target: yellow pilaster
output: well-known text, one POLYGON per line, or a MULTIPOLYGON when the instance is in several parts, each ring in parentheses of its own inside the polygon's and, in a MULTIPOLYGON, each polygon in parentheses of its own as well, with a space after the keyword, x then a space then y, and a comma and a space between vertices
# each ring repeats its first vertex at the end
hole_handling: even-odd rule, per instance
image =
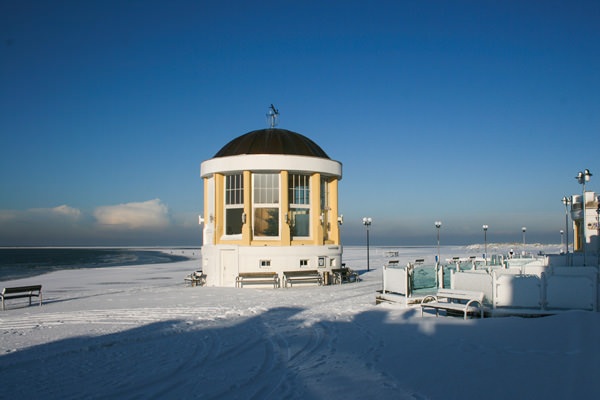
POLYGON ((339 226, 337 221, 338 215, 338 180, 333 178, 329 184, 329 190, 330 224, 330 232, 329 239, 335 244, 340 244, 340 237, 339 226))
POLYGON ((574 245, 574 250, 575 252, 579 252, 583 250, 582 244, 581 225, 582 225, 580 221, 575 221, 574 224, 574 237, 573 241, 574 245))
POLYGON ((320 220, 321 212, 322 212, 320 202, 320 185, 321 177, 320 173, 315 173, 311 176, 310 185, 310 196, 311 218, 311 228, 312 232, 313 244, 318 245, 323 245, 323 228, 320 220))
POLYGON ((246 170, 247 171, 243 171, 243 184, 244 196, 244 212, 246 215, 246 223, 242 227, 242 244, 248 246, 249 246, 252 240, 252 207, 251 172, 246 170))
POLYGON ((220 243, 224 228, 223 224, 224 218, 224 175, 220 174, 214 174, 215 184, 215 214, 214 218, 215 230, 215 244, 220 243))
POLYGON ((290 228, 289 223, 286 223, 286 218, 289 222, 289 201, 288 178, 288 171, 281 171, 280 175, 281 183, 280 187, 281 189, 281 215, 280 219, 281 235, 281 246, 289 246, 291 242, 290 228))

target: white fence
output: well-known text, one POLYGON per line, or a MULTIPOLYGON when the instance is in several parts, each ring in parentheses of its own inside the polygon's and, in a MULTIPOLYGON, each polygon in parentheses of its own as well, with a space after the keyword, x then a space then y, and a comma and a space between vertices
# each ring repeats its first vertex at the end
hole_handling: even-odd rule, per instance
POLYGON ((492 276, 485 270, 467 270, 463 271, 451 271, 451 280, 450 278, 451 288, 461 289, 473 291, 479 291, 484 293, 484 301, 487 303, 491 303, 493 295, 492 290, 492 276))
POLYGON ((562 267, 558 268, 544 267, 534 265, 503 269, 495 269, 491 271, 491 275, 482 271, 458 271, 452 274, 451 285, 454 289, 474 290, 481 291, 485 294, 486 302, 494 308, 508 308, 546 310, 578 309, 598 311, 598 270, 593 267, 562 267))
POLYGON ((546 309, 592 309, 598 312, 598 273, 596 269, 592 267, 563 267, 563 268, 553 268, 554 274, 545 277, 545 293, 546 309))
POLYGON ((390 293, 399 294, 409 298, 410 294, 409 266, 401 267, 398 264, 391 264, 384 265, 383 272, 383 294, 390 293))
MULTIPOLYGON (((561 267, 543 266, 539 261, 526 264, 514 263, 507 268, 499 267, 490 267, 486 269, 450 270, 450 288, 483 292, 485 302, 494 309, 499 308, 538 310, 545 311, 575 309, 599 311, 599 273, 597 267, 561 267)), ((401 295, 407 302, 413 295, 415 268, 410 262, 407 266, 399 266, 397 262, 388 262, 383 269, 383 294, 401 295)), ((442 289, 444 271, 440 268, 437 282, 442 289)))

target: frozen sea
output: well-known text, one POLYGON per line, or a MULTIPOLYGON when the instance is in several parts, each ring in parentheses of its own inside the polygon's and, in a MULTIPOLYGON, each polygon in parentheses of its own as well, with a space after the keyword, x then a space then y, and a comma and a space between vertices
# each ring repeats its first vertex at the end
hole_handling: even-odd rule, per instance
POLYGON ((101 268, 117 266, 136 265, 176 262, 188 259, 187 257, 178 254, 178 250, 171 250, 167 253, 156 250, 127 249, 115 248, 0 248, 0 280, 8 280, 34 276, 58 270, 90 268, 101 268))

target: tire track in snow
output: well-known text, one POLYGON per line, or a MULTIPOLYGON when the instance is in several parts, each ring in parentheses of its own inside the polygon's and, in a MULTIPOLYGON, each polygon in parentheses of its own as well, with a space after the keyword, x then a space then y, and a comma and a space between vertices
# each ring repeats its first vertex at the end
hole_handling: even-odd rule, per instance
POLYGON ((270 326, 273 337, 281 343, 278 347, 281 361, 281 369, 286 372, 279 375, 279 380, 269 395, 276 399, 283 398, 291 398, 300 399, 305 398, 305 392, 310 386, 315 376, 322 376, 319 367, 327 363, 335 352, 333 346, 338 334, 333 325, 326 322, 305 323, 298 321, 300 325, 295 326, 288 323, 281 323, 270 326))
POLYGON ((369 328, 355 321, 350 322, 365 336, 362 343, 369 343, 367 350, 362 353, 360 358, 363 360, 365 366, 371 374, 375 374, 374 379, 380 382, 380 387, 384 388, 387 391, 396 392, 399 394, 403 395, 403 398, 420 398, 418 394, 410 393, 399 387, 395 382, 394 378, 384 371, 380 371, 377 367, 380 361, 382 352, 385 351, 386 344, 384 340, 375 336, 369 328))
MULTIPOLYGON (((207 347, 204 341, 198 342, 187 339, 185 348, 181 350, 179 356, 174 359, 171 353, 168 358, 170 361, 168 368, 163 368, 161 372, 160 379, 152 382, 151 387, 153 387, 152 394, 149 398, 160 399, 168 397, 181 391, 184 393, 193 393, 194 388, 187 388, 195 384, 190 382, 189 371, 194 371, 202 365, 203 355, 209 352, 215 338, 211 334, 211 342, 207 347)), ((147 395, 147 389, 149 385, 140 385, 138 389, 140 395, 147 395)), ((185 397, 180 395, 179 398, 185 397)))
MULTIPOLYGON (((67 369, 74 363, 78 364, 79 377, 85 377, 88 384, 107 396, 112 394, 127 398, 155 392, 158 399, 164 394, 192 389, 185 397, 194 392, 194 380, 190 380, 190 371, 198 371, 207 360, 216 360, 224 353, 227 359, 236 356, 227 357, 227 351, 223 352, 221 338, 215 331, 210 329, 211 321, 221 318, 225 311, 230 315, 243 313, 217 307, 178 308, 155 308, 96 310, 26 315, 4 317, 0 318, 0 329, 6 333, 20 331, 26 335, 28 330, 61 326, 68 332, 68 327, 85 324, 117 326, 142 330, 132 336, 129 331, 118 328, 116 334, 113 329, 82 339, 71 336, 65 338, 73 343, 72 348, 51 350, 38 359, 36 355, 35 365, 43 372, 39 380, 43 387, 52 386, 53 371, 62 369, 61 364, 67 369), (97 376, 97 370, 113 370, 109 380, 97 376), (158 329, 146 330, 145 325, 163 322, 170 324, 158 329), (44 365, 53 365, 49 371, 44 365), (40 359, 46 362, 39 363, 40 359)), ((70 382, 71 377, 66 377, 65 387, 80 387, 76 381, 70 382)), ((80 393, 73 393, 73 398, 78 398, 80 393)), ((34 365, 33 360, 24 361, 34 365)))
POLYGON ((290 374, 287 368, 287 363, 290 358, 290 346, 288 341, 285 336, 281 334, 280 330, 274 325, 263 319, 263 332, 267 340, 267 345, 265 349, 265 361, 261 367, 260 375, 263 379, 259 387, 250 398, 255 400, 289 398, 295 392, 290 385, 290 374), (272 384, 273 380, 275 380, 276 384, 272 384))
POLYGON ((313 354, 320 348, 322 344, 323 336, 320 329, 317 329, 316 325, 312 325, 308 327, 304 326, 301 332, 308 331, 310 332, 307 339, 306 343, 300 348, 292 354, 289 360, 290 362, 294 362, 298 358, 302 358, 306 359, 309 355, 313 354))
POLYGON ((243 398, 256 399, 273 399, 288 398, 291 392, 287 383, 287 373, 284 361, 288 358, 289 351, 287 341, 262 318, 259 324, 253 323, 249 326, 244 328, 245 339, 241 345, 231 341, 223 347, 223 351, 218 354, 216 359, 207 362, 219 368, 223 365, 231 365, 232 361, 237 359, 246 364, 242 371, 237 371, 235 378, 229 385, 222 386, 222 390, 217 393, 204 394, 202 398, 213 399, 220 399, 236 393, 244 393, 243 398))
POLYGON ((135 326, 145 323, 150 323, 176 319, 214 320, 216 315, 222 315, 227 309, 216 307, 178 307, 176 308, 156 308, 122 309, 93 310, 53 313, 46 313, 42 312, 37 314, 1 317, 0 321, 2 330, 15 330, 57 326, 68 324, 94 324, 127 325, 135 326))

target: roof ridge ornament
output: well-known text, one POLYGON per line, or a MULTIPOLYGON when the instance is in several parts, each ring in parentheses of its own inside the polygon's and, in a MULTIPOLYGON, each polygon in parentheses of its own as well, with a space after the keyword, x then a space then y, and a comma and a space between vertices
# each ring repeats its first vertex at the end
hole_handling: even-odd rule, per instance
POLYGON ((269 108, 267 115, 266 113, 267 123, 268 125, 271 129, 278 125, 279 119, 279 112, 277 108, 276 110, 273 104, 271 104, 269 108))

